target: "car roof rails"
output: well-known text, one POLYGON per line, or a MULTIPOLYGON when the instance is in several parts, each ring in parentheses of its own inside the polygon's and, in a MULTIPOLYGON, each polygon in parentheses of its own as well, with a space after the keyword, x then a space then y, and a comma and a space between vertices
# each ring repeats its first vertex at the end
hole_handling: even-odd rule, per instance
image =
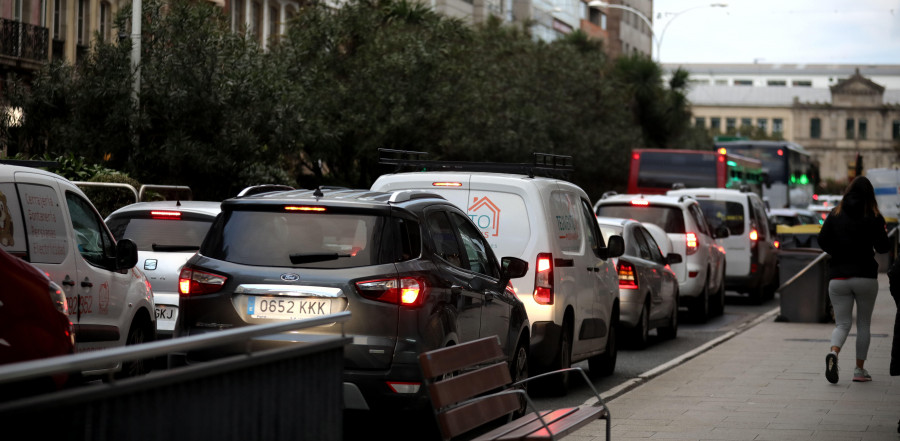
POLYGON ((676 190, 682 189, 686 189, 686 188, 685 184, 680 182, 675 182, 677 183, 673 183, 671 189, 676 190))
POLYGON ((5 164, 9 165, 29 167, 36 168, 46 168, 51 170, 55 169, 59 167, 59 163, 56 161, 28 160, 6 159, 0 159, 0 164, 5 164))
POLYGON ((388 200, 389 203, 395 203, 406 202, 411 200, 429 198, 436 198, 446 200, 443 196, 433 192, 413 189, 415 190, 398 190, 393 192, 388 200))
POLYGON ((413 151, 380 148, 380 164, 395 166, 395 173, 402 171, 403 167, 416 169, 418 171, 452 171, 485 172, 523 174, 532 178, 537 176, 567 179, 574 170, 573 160, 572 156, 533 152, 531 163, 509 163, 432 160, 423 159, 429 153, 413 151))
POLYGON ((605 199, 609 197, 614 196, 618 194, 616 191, 612 190, 604 192, 601 196, 601 199, 605 199))
POLYGON ((277 184, 262 184, 260 185, 250 186, 243 189, 236 197, 244 197, 264 193, 280 191, 288 191, 295 190, 295 188, 290 186, 277 184))

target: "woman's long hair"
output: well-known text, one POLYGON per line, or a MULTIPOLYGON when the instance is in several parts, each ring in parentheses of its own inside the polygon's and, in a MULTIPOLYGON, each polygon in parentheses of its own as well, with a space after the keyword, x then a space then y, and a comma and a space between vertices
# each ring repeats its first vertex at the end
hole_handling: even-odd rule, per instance
POLYGON ((835 210, 835 214, 840 214, 844 207, 844 203, 848 201, 847 195, 854 195, 849 199, 854 199, 863 205, 862 214, 865 216, 876 216, 880 214, 877 201, 875 195, 874 188, 869 179, 864 176, 858 176, 852 180, 846 189, 840 202, 835 210))

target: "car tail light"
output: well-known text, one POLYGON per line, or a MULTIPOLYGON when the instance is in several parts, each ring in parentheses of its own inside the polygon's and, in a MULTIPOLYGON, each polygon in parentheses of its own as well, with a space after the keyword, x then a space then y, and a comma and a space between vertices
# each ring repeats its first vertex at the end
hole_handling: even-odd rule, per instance
POLYGON ((632 264, 620 260, 618 263, 617 268, 619 283, 619 287, 622 289, 637 289, 638 287, 637 281, 635 274, 634 266, 632 264))
POLYGON ((284 209, 286 211, 312 212, 325 212, 327 208, 320 206, 285 206, 284 209))
POLYGON ((167 219, 176 220, 181 219, 182 213, 178 211, 162 210, 153 210, 149 213, 151 214, 151 218, 156 219, 167 219))
POLYGON ((182 296, 187 296, 214 293, 222 289, 227 277, 194 269, 189 267, 184 267, 180 273, 179 282, 179 294, 182 296))
POLYGON ((432 186, 441 187, 460 187, 463 185, 459 182, 434 182, 433 181, 432 186))
POLYGON ((686 254, 690 255, 696 253, 698 250, 698 240, 696 234, 688 231, 685 235, 686 254))
POLYGON ((366 298, 376 301, 413 307, 422 305, 426 296, 427 285, 424 279, 412 277, 403 277, 405 278, 376 279, 356 282, 356 287, 359 294, 366 298))
POLYGON ((758 232, 755 228, 750 231, 749 238, 752 242, 756 242, 758 239, 758 232))
POLYGON ((750 271, 755 274, 758 270, 758 264, 756 263, 751 263, 750 271))
POLYGON ((535 276, 535 288, 533 296, 534 300, 539 304, 550 305, 554 303, 554 296, 553 285, 554 281, 552 253, 540 253, 537 257, 537 264, 535 276))
POLYGON ((774 245, 776 249, 780 248, 780 241, 776 240, 774 241, 774 245))

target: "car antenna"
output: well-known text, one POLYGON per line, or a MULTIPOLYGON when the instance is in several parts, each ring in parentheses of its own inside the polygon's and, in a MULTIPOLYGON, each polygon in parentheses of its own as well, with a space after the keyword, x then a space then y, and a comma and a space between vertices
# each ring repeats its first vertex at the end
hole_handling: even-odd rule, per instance
POLYGON ((325 195, 323 193, 321 190, 321 187, 319 186, 318 185, 315 191, 314 190, 313 196, 316 197, 317 200, 325 195))

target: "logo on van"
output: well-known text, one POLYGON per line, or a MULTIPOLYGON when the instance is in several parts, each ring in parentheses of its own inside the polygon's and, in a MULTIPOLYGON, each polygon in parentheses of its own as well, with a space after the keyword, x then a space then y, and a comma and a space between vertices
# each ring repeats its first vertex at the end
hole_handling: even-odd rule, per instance
POLYGON ((482 231, 485 237, 493 236, 495 237, 499 235, 499 226, 500 208, 495 204, 486 196, 481 198, 474 198, 474 202, 468 209, 468 215, 472 220, 482 231))

